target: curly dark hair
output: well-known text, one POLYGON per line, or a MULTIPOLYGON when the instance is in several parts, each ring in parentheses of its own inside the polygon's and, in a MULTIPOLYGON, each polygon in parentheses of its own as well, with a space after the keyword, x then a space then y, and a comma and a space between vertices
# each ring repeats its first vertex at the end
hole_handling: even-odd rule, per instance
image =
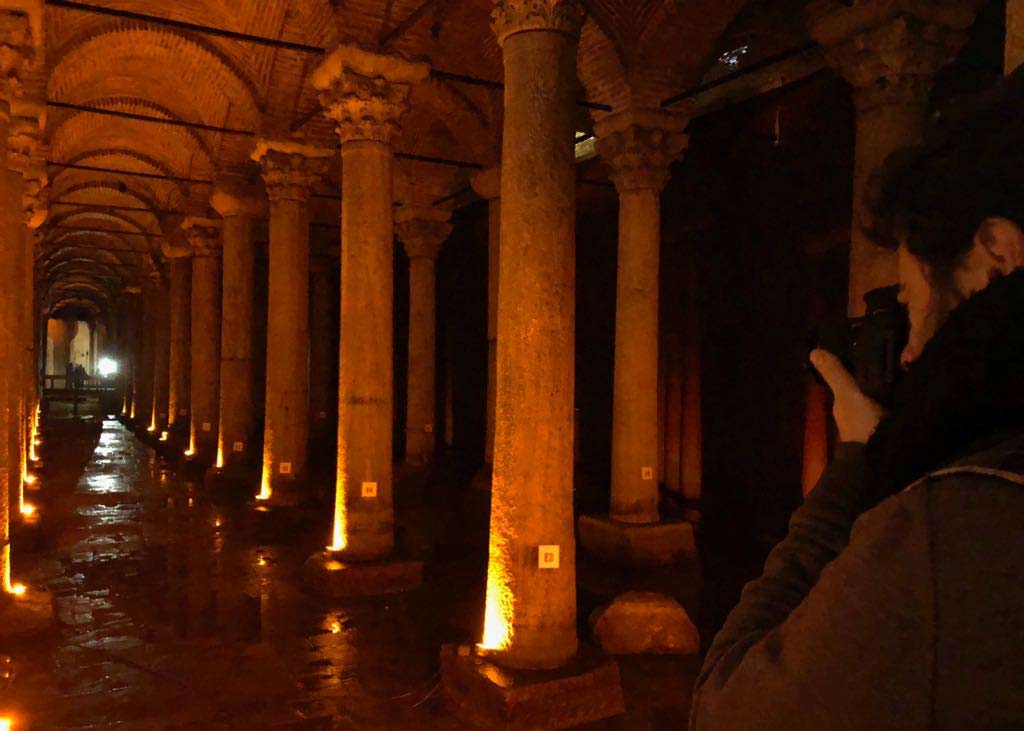
POLYGON ((975 234, 986 219, 997 217, 1009 218, 1024 230, 1024 66, 989 92, 974 98, 960 109, 936 116, 923 144, 894 153, 868 186, 867 203, 872 222, 865 231, 879 245, 892 250, 905 241, 909 252, 927 264, 933 281, 939 286, 948 285, 958 264, 971 247, 975 234))

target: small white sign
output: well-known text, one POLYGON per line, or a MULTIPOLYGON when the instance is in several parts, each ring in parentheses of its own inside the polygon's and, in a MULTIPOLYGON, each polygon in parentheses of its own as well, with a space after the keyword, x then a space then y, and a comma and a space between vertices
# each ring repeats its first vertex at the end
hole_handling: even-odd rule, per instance
POLYGON ((433 424, 426 424, 424 427, 424 432, 427 433, 433 433, 433 424))
POLYGON ((361 497, 366 498, 376 498, 378 489, 376 482, 362 482, 361 487, 361 497))
POLYGON ((284 475, 290 475, 292 472, 292 464, 289 462, 280 462, 279 465, 279 474, 284 475))
POLYGON ((179 411, 179 415, 182 416, 184 416, 188 414, 188 410, 186 409, 180 409, 179 411))
POLYGON ((538 567, 541 569, 555 569, 559 568, 559 545, 542 545, 538 547, 538 567))
POLYGON ((211 431, 212 426, 210 422, 203 422, 202 425, 202 431, 207 432, 211 431))
POLYGON ((654 467, 641 467, 641 476, 643 481, 649 481, 654 479, 654 467))
POLYGON ((233 442, 233 451, 239 453, 244 452, 244 443, 240 441, 233 442))

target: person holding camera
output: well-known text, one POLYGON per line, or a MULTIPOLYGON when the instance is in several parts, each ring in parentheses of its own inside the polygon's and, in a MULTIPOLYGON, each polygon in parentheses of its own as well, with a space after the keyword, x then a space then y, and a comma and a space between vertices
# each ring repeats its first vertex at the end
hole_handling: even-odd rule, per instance
POLYGON ((810 360, 832 390, 840 443, 832 463, 790 522, 788 536, 771 552, 761 577, 749 584, 708 652, 696 685, 690 723, 692 731, 723 729, 1024 729, 1024 267, 1024 107, 1019 73, 997 103, 937 141, 893 156, 875 196, 873 234, 878 243, 896 250, 899 264, 899 297, 909 316, 909 338, 902 359, 905 370, 889 411, 867 396, 840 359, 826 350, 814 350, 810 360))

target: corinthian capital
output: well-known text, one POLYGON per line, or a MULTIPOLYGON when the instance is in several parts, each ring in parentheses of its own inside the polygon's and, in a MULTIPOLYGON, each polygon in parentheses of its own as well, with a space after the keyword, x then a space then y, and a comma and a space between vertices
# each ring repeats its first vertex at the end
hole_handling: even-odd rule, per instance
POLYGON ((270 200, 292 200, 304 203, 308 202, 311 188, 326 175, 334 151, 292 141, 274 140, 259 140, 251 158, 260 163, 263 177, 270 200))
POLYGON ((35 59, 35 52, 42 42, 42 25, 43 5, 42 0, 0 0, 0 104, 9 102, 20 93, 20 81, 23 68, 35 59))
POLYGON ((181 227, 191 248, 194 257, 214 257, 220 255, 221 245, 221 222, 215 219, 191 216, 185 218, 182 222, 181 227))
POLYGON ((410 259, 424 258, 432 260, 436 259, 444 242, 451 233, 450 212, 430 206, 426 207, 409 206, 398 209, 395 215, 395 233, 402 242, 410 259))
POLYGON ((935 73, 954 58, 967 39, 967 31, 973 23, 978 4, 976 0, 857 0, 850 7, 835 0, 818 0, 807 7, 812 37, 824 47, 829 63, 855 87, 855 100, 860 111, 890 104, 925 104, 935 73))
POLYGON ((527 31, 555 31, 578 37, 584 18, 584 12, 579 0, 495 0, 495 7, 492 13, 494 31, 500 44, 504 43, 505 39, 514 34, 527 31))
POLYGON ((37 230, 47 218, 48 214, 49 192, 45 163, 33 163, 23 172, 25 183, 22 199, 22 218, 29 229, 37 230))
POLYGON ((684 132, 686 121, 679 117, 657 110, 631 110, 606 116, 595 124, 596 144, 598 152, 611 169, 611 177, 620 193, 628 190, 651 189, 660 191, 668 180, 670 166, 682 153, 689 141, 684 132))
POLYGON ((312 85, 320 92, 319 98, 326 115, 337 122, 337 129, 343 143, 355 140, 370 140, 390 144, 399 130, 399 121, 408 109, 408 99, 412 84, 425 80, 429 74, 429 65, 422 62, 413 62, 395 55, 376 54, 351 45, 341 45, 311 74, 312 85))
POLYGON ((45 117, 45 107, 17 102, 11 108, 12 116, 8 141, 8 168, 19 172, 26 177, 39 148, 45 117))

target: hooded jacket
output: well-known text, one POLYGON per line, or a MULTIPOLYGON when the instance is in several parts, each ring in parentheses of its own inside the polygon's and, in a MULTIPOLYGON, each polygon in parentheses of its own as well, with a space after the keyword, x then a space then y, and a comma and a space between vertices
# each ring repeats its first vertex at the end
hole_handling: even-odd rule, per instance
POLYGON ((907 373, 893 408, 867 445, 843 444, 817 486, 791 520, 788 535, 770 554, 761 577, 749 584, 709 650, 695 688, 690 727, 692 731, 727 729, 789 730, 920 729, 1024 729, 1024 272, 1017 272, 992 283, 954 311, 907 373))

